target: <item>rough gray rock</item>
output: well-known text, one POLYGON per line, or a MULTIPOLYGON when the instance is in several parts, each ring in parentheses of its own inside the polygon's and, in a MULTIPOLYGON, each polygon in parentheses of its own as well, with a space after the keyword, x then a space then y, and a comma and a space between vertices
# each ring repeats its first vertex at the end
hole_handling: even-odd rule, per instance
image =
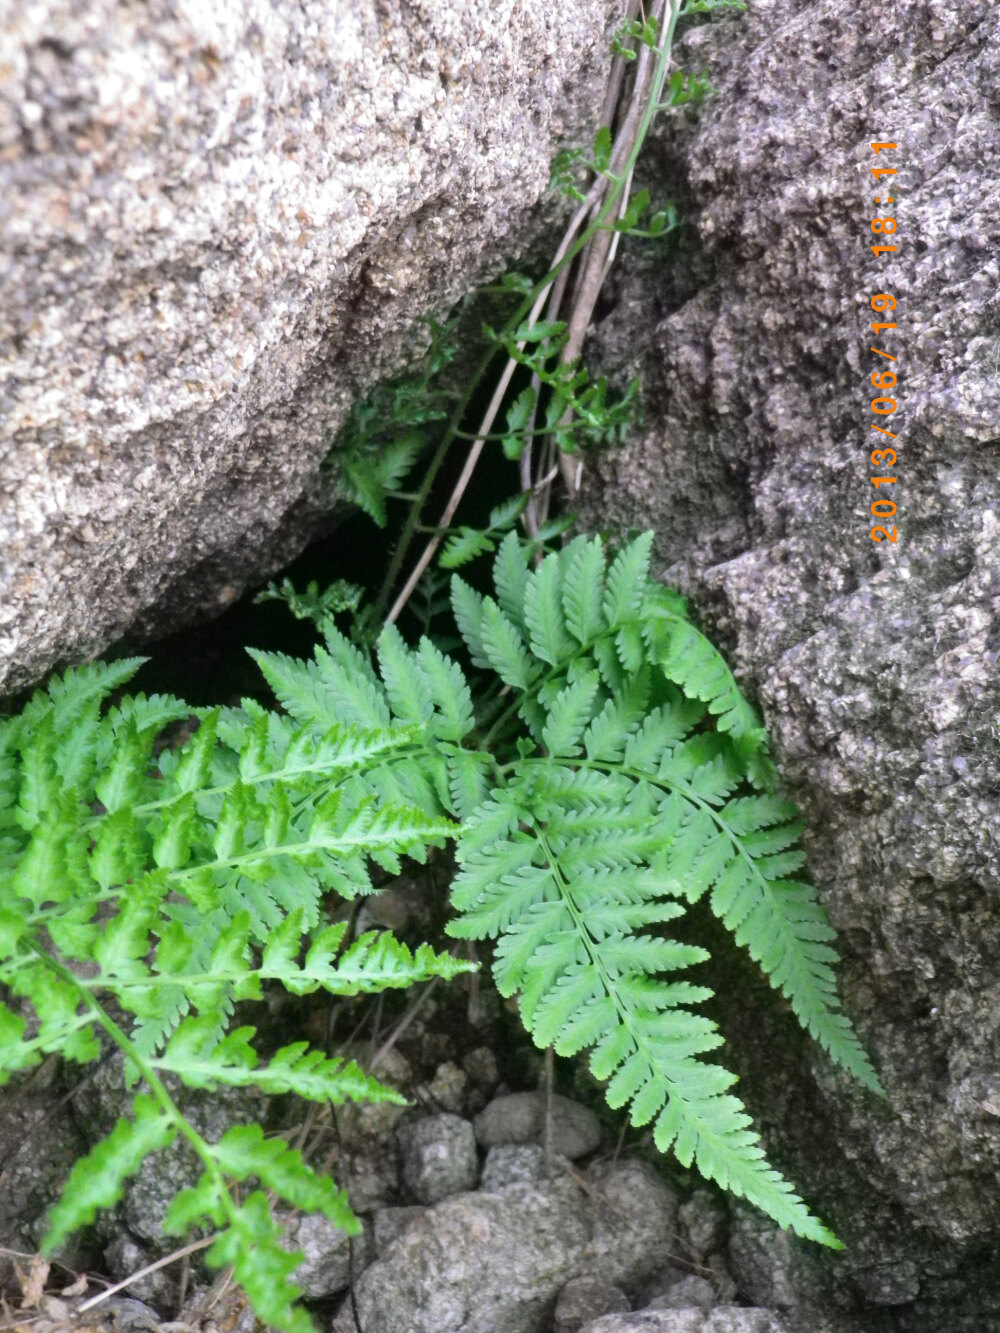
POLYGON ((303 1259, 295 1270, 292 1279, 302 1290, 307 1299, 317 1299, 335 1295, 349 1286, 353 1276, 360 1274, 371 1255, 371 1245, 367 1233, 362 1232, 352 1238, 321 1215, 300 1215, 288 1228, 285 1249, 302 1251, 303 1259))
POLYGON ((724 1235, 727 1218, 725 1210, 716 1195, 706 1190, 698 1189, 681 1206, 678 1214, 682 1236, 695 1257, 702 1258, 719 1246, 724 1235))
POLYGON ((407 1228, 415 1219, 423 1215, 426 1210, 423 1205, 408 1205, 379 1209, 373 1216, 373 1239, 376 1258, 381 1256, 385 1251, 407 1228))
POLYGON ((479 1171, 479 1162, 471 1123, 450 1112, 402 1124, 397 1132, 402 1155, 402 1181, 419 1203, 434 1204, 452 1195, 476 1188, 479 1171))
POLYGON ((158 631, 191 615, 217 611, 301 549, 330 502, 319 484, 319 466, 355 392, 419 351, 418 317, 449 305, 538 236, 551 160, 562 143, 583 143, 591 132, 609 62, 608 24, 619 15, 618 0, 504 0, 472 7, 460 0, 338 0, 120 5, 111 0, 4 0, 0 10, 0 458, 0 689, 18 688, 58 661, 90 655, 127 630, 158 631))
MULTIPOLYGON (((4 1182, 0 1194, 0 1239, 10 1250, 35 1252, 45 1232, 44 1215, 55 1201, 74 1162, 89 1146, 77 1127, 60 1081, 58 1067, 54 1064, 15 1075, 4 1090, 0 1106, 0 1177, 4 1182)), ((63 1247, 56 1257, 64 1258, 67 1247, 63 1247)))
POLYGON ((447 1061, 439 1064, 432 1079, 421 1086, 422 1100, 426 1103, 457 1115, 465 1111, 469 1090, 469 1079, 465 1071, 453 1062, 447 1061))
POLYGON ((631 1307, 628 1298, 620 1288, 591 1275, 583 1275, 569 1280, 559 1293, 553 1317, 553 1333, 579 1333, 584 1325, 603 1315, 629 1311, 631 1307))
MULTIPOLYGON (((119 1228, 110 1243, 104 1249, 104 1260, 107 1273, 116 1280, 124 1280, 149 1265, 152 1255, 148 1246, 139 1244, 126 1230, 119 1228)), ((178 1288, 175 1278, 169 1267, 157 1270, 131 1283, 126 1290, 129 1297, 162 1309, 176 1309, 178 1288)))
POLYGON ((471 1080, 478 1088, 489 1091, 494 1090, 499 1080, 499 1075, 496 1057, 492 1050, 487 1047, 477 1047, 466 1055, 463 1061, 463 1068, 471 1080))
MULTIPOLYGON (((474 1121, 475 1133, 480 1146, 488 1148, 500 1144, 542 1143, 544 1139, 545 1098, 541 1093, 520 1092, 497 1097, 487 1105, 474 1121)), ((601 1134, 599 1121, 592 1111, 564 1097, 555 1094, 552 1099, 552 1146, 554 1151, 572 1160, 587 1155, 599 1146, 601 1134)))
POLYGON ((160 1318, 156 1310, 142 1301, 126 1294, 111 1298, 101 1307, 100 1319, 107 1321, 107 1325, 115 1329, 120 1333, 153 1333, 161 1328, 160 1318))
POLYGON ((679 59, 707 72, 720 95, 671 123, 645 173, 655 193, 676 197, 687 219, 687 242, 675 261, 627 248, 609 310, 590 346, 603 368, 643 369, 646 423, 632 444, 593 467, 582 510, 590 526, 656 528, 656 572, 691 594, 698 613, 765 710, 784 784, 805 810, 808 865, 839 932, 845 1000, 890 1093, 886 1104, 851 1085, 801 1041, 755 973, 727 957, 717 970, 725 1028, 751 1110, 767 1113, 768 1145, 849 1247, 816 1262, 843 1299, 864 1308, 892 1299, 898 1329, 975 1329, 999 1320, 1000 1102, 995 1062, 1000 1020, 1000 671, 1000 340, 1000 215, 992 185, 1000 178, 1000 10, 987 0, 904 0, 888 9, 872 0, 773 0, 688 32, 679 59), (874 257, 875 165, 896 167, 899 252, 874 257), (897 415, 877 422, 899 435, 897 463, 880 467, 869 451, 894 442, 871 430, 872 372, 897 371, 897 415), (899 542, 871 542, 872 474, 897 475, 899 542), (894 294, 898 329, 872 334, 871 296, 894 294), (875 158, 871 140, 899 143, 875 158), (872 345, 899 357, 895 364, 869 352, 872 345))
POLYGON ((717 1302, 716 1292, 711 1283, 705 1278, 691 1273, 672 1285, 649 1303, 655 1309, 682 1309, 694 1307, 708 1309, 712 1308, 717 1302))
POLYGON ((587 1324, 581 1333, 791 1333, 789 1326, 777 1312, 736 1306, 723 1306, 711 1311, 700 1309, 647 1310, 625 1315, 612 1314, 587 1324))
POLYGON ((481 1177, 481 1188, 485 1190, 495 1190, 511 1184, 532 1182, 544 1179, 548 1170, 544 1148, 534 1144, 498 1144, 488 1150, 481 1177))
MULTIPOLYGON (((600 1205, 566 1176, 535 1184, 515 1184, 492 1193, 465 1194, 442 1202, 414 1221, 357 1282, 354 1292, 363 1327, 387 1333, 542 1333, 558 1292, 569 1279, 584 1272, 628 1290, 664 1265, 676 1224, 677 1199, 647 1165, 629 1160, 590 1173, 589 1184, 600 1205)), ((333 1322, 333 1333, 355 1333, 351 1309, 346 1304, 333 1322)))

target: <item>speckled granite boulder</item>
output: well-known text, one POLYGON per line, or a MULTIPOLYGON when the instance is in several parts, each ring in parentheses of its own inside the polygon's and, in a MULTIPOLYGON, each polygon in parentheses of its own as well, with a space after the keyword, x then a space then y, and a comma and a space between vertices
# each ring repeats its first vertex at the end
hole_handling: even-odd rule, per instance
POLYGON ((494 0, 478 7, 459 0, 302 0, 239 0, 121 5, 112 0, 0 0, 0 691, 25 684, 57 662, 91 655, 130 627, 153 632, 228 603, 250 582, 272 572, 306 543, 323 508, 317 469, 354 393, 413 353, 417 317, 449 305, 537 236, 552 155, 591 134, 609 59, 608 24, 621 8, 616 0, 494 0))
POLYGON ((633 245, 622 259, 611 309, 591 343, 592 354, 628 373, 642 367, 647 414, 641 436, 592 470, 584 517, 595 526, 655 526, 659 574, 683 587, 765 711, 785 785, 804 807, 809 868, 839 930, 845 1000, 890 1090, 886 1105, 845 1082, 797 1033, 751 967, 727 962, 713 979, 730 998, 723 1019, 749 1106, 763 1118, 772 1154, 849 1245, 841 1258, 776 1259, 781 1281, 769 1283, 759 1243, 741 1240, 733 1276, 762 1305, 834 1281, 841 1302, 892 1310, 892 1329, 979 1329, 999 1320, 1000 1005, 1000 219, 996 184, 1000 177, 1000 9, 985 0, 903 0, 889 7, 867 0, 774 0, 688 34, 681 57, 704 67, 720 93, 663 135, 646 172, 656 190, 681 202, 689 222, 684 250, 673 264, 633 245), (873 474, 896 476, 898 543, 872 543, 873 474), (891 419, 873 416, 871 373, 896 369, 899 410, 891 419), (870 219, 897 217, 899 252, 875 257, 870 219), (894 442, 869 429, 873 421, 898 434, 897 462, 869 454, 894 442), (869 298, 884 291, 899 299, 892 316, 874 314, 869 298), (875 340, 870 321, 897 322, 875 340), (897 167, 897 176, 872 177, 874 165, 897 167), (893 205, 875 206, 892 180, 893 205), (871 140, 899 144, 874 156, 871 140))
POLYGON ((789 1326, 775 1311, 727 1306, 709 1312, 701 1309, 647 1310, 631 1314, 613 1314, 605 1316, 587 1324, 580 1333, 791 1333, 789 1326))
POLYGON ((676 1226, 677 1198, 645 1163, 627 1159, 588 1171, 585 1191, 566 1174, 540 1182, 511 1184, 494 1192, 463 1193, 428 1209, 392 1242, 354 1285, 353 1304, 347 1300, 331 1324, 331 1333, 356 1333, 355 1304, 362 1327, 374 1333, 542 1333, 549 1328, 558 1293, 567 1281, 584 1273, 629 1291, 661 1269, 670 1253, 676 1226))

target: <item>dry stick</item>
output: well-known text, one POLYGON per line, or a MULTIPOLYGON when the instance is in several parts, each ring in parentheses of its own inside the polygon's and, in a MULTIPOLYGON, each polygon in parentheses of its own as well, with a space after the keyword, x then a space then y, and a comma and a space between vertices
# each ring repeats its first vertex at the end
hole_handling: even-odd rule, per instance
MULTIPOLYGON (((429 542, 386 618, 386 623, 395 623, 441 542, 443 535, 466 489, 510 382, 518 364, 512 356, 507 362, 501 379, 469 453, 466 464, 449 500, 436 532, 429 542)), ((555 268, 565 257, 584 221, 603 195, 606 182, 600 177, 592 186, 588 194, 573 215, 552 261, 551 268, 555 268)), ((548 299, 551 283, 539 295, 529 313, 528 322, 534 324, 548 299)), ((556 280, 564 280, 562 272, 556 280)), ((518 344, 519 350, 525 346, 523 342, 518 344)))
MULTIPOLYGON (((394 623, 403 610, 413 591, 437 550, 467 487, 515 372, 519 364, 513 357, 509 357, 474 442, 471 447, 461 474, 447 503, 437 530, 428 543, 386 618, 386 623, 394 623)), ((564 257, 586 215, 586 201, 574 215, 553 260, 553 267, 564 257)), ((529 323, 535 323, 548 297, 548 287, 537 298, 529 316, 529 323)), ((525 344, 520 342, 517 349, 522 350, 525 344)))
MULTIPOLYGON (((619 233, 603 230, 594 235, 582 254, 568 322, 566 342, 560 355, 560 364, 567 365, 579 357, 594 310, 613 258, 612 241, 619 233)), ((646 101, 652 90, 653 56, 649 47, 644 45, 638 56, 635 85, 624 124, 617 137, 613 159, 609 169, 613 175, 620 174, 629 162, 641 124, 646 101)), ((560 467, 569 498, 578 490, 582 467, 581 460, 561 451, 560 467)), ((632 175, 630 168, 619 204, 619 218, 627 204, 632 175)), ((559 425, 568 425, 572 418, 572 409, 568 407, 559 425)), ((655 15, 661 19, 666 0, 660 0, 655 15)))
POLYGON ((176 1318, 179 1320, 185 1304, 190 1280, 190 1256, 186 1255, 182 1260, 176 1305, 176 1318))
POLYGON ((85 1302, 77 1308, 76 1314, 81 1314, 93 1308, 143 1278, 174 1262, 211 1245, 215 1239, 214 1235, 191 1243, 156 1261, 151 1263, 127 1278, 85 1302))
MULTIPOLYGON (((461 474, 442 515, 438 528, 445 529, 449 526, 474 470, 506 393, 518 363, 511 358, 508 362, 491 401, 476 440, 471 447, 461 474)), ((397 619, 439 546, 444 534, 439 530, 431 538, 386 618, 386 624, 392 624, 397 619)))
MULTIPOLYGON (((525 527, 529 537, 534 538, 541 524, 548 517, 548 493, 544 493, 544 516, 539 520, 535 494, 548 484, 546 480, 532 481, 532 439, 537 413, 537 406, 541 383, 537 375, 533 373, 531 383, 534 401, 529 422, 529 433, 520 462, 520 477, 522 490, 531 492, 525 515, 525 527)), ((611 128, 620 97, 626 62, 623 56, 617 54, 613 61, 598 124, 611 128)), ((546 317, 556 321, 564 298, 570 271, 564 268, 548 290, 546 317)), ((640 0, 629 0, 623 21, 636 18, 640 9, 640 0)), ((590 194, 595 200, 592 211, 603 192, 600 178, 593 184, 590 194)), ((539 472, 540 478, 552 470, 544 465, 548 460, 544 451, 539 472)))
MULTIPOLYGON (((511 356, 507 363, 477 436, 471 448, 461 475, 446 506, 442 519, 386 618, 386 623, 395 623, 435 553, 468 485, 518 363, 511 356)), ((610 167, 611 175, 620 175, 627 165, 630 182, 633 153, 646 116, 645 95, 657 96, 659 84, 653 75, 653 53, 644 44, 637 61, 636 84, 610 167)), ((575 355, 579 353, 599 291, 609 244, 610 232, 599 232, 583 249, 589 258, 579 280, 580 304, 575 301, 569 337, 579 341, 575 355), (599 253, 600 263, 593 257, 599 253)), ((610 180, 602 175, 593 184, 585 199, 574 214, 552 262, 553 269, 564 259, 585 219, 594 212, 598 217, 610 180)), ((534 324, 548 299, 550 283, 540 294, 530 312, 529 321, 534 324)), ((656 0, 651 11, 661 24, 668 3, 674 6, 678 0, 656 0)), ((575 478, 571 476, 570 494, 576 492, 575 478)))
MULTIPOLYGON (((617 252, 621 236, 620 231, 615 231, 612 236, 611 244, 605 266, 601 283, 602 287, 613 265, 617 252)), ((629 169, 618 214, 619 221, 624 217, 630 195, 634 173, 634 167, 629 169)))
MULTIPOLYGON (((612 119, 618 107, 626 61, 622 55, 616 55, 613 62, 601 114, 600 124, 612 128, 612 119)), ((627 22, 639 16, 641 6, 638 0, 629 0, 623 22, 627 22)))
MULTIPOLYGON (((401 569, 405 554, 432 484, 454 435, 452 431, 439 446, 431 462, 395 553, 375 606, 376 619, 401 569)), ((603 181, 597 180, 573 215, 553 262, 553 267, 563 259, 591 206, 603 187, 603 181)), ((401 594, 394 605, 392 615, 386 618, 388 623, 398 617, 437 545, 436 541, 431 552, 422 563, 417 577, 408 580, 405 596, 401 594)), ((530 311, 529 320, 534 323, 545 295, 546 287, 530 311)), ((460 411, 464 410, 472 396, 470 390, 460 411)), ((480 430, 480 436, 488 432, 480 430)))
POLYGON ((439 979, 433 976, 430 981, 410 1007, 396 1026, 369 1062, 369 1066, 373 1071, 390 1052, 398 1040, 413 1021, 421 1008, 433 991, 439 979))

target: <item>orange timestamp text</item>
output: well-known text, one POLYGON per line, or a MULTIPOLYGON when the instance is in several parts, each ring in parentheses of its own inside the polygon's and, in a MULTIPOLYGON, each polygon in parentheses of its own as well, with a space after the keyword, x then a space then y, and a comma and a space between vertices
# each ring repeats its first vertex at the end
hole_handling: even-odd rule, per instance
MULTIPOLYGON (((875 487, 877 495, 870 505, 870 512, 878 519, 895 518, 898 505, 893 497, 898 480, 897 455, 898 435, 873 421, 870 429, 893 439, 895 447, 883 447, 869 451, 871 468, 880 474, 869 476, 870 484, 875 487)), ((881 348, 872 345, 871 352, 894 363, 892 371, 877 365, 870 375, 870 386, 879 393, 870 400, 870 411, 878 417, 886 418, 895 414, 900 404, 896 394, 898 357, 881 348)), ((885 215, 871 219, 871 232, 881 239, 870 247, 877 258, 898 251, 896 217, 885 215), (890 243, 881 238, 894 237, 890 243)), ((870 298, 871 309, 880 314, 896 311, 898 302, 895 296, 886 292, 879 292, 870 298)), ((870 529, 870 538, 877 543, 886 540, 895 543, 898 539, 897 525, 880 523, 870 529)), ((879 164, 869 169, 875 178, 877 189, 891 191, 894 187, 892 182, 882 180, 898 173, 896 168, 879 164)), ((897 331, 897 323, 893 322, 872 322, 869 327, 878 338, 887 330, 897 331)), ((871 147, 877 156, 880 152, 898 149, 897 143, 872 142, 871 147)), ((879 193, 874 202, 881 206, 895 203, 894 195, 879 193)))

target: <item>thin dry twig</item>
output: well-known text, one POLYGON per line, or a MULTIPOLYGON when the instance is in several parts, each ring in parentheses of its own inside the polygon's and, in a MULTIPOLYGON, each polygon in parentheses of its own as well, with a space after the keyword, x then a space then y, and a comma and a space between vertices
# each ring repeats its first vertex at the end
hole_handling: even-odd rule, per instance
MULTIPOLYGON (((570 219, 550 266, 554 270, 564 259, 584 225, 593 225, 600 215, 615 177, 628 170, 616 212, 619 220, 626 211, 633 178, 633 156, 649 98, 656 95, 656 53, 643 43, 637 55, 635 78, 625 104, 625 115, 616 137, 608 172, 597 177, 570 219)), ((567 340, 559 359, 564 365, 579 357, 596 303, 616 253, 620 234, 609 227, 594 233, 575 263, 575 277, 567 320, 567 340)), ((470 482, 518 363, 510 356, 438 525, 386 618, 388 623, 395 623, 439 547, 470 482)), ((530 483, 533 454, 530 444, 526 444, 521 466, 522 488, 532 492, 525 514, 526 530, 533 536, 548 515, 553 464, 556 459, 570 497, 580 488, 582 460, 559 449, 557 454, 548 440, 539 452, 539 482, 530 483)), ((550 318, 557 318, 569 284, 569 269, 563 269, 539 296, 531 310, 528 322, 535 323, 544 309, 550 318)), ((625 78, 625 60, 619 55, 613 61, 602 108, 601 123, 610 127, 621 104, 625 78)), ((667 8, 677 0, 655 0, 648 11, 663 32, 667 8)), ((640 0, 629 0, 625 20, 647 14, 640 0)), ((558 425, 565 425, 571 414, 570 409, 558 425)))
POLYGON ((191 1243, 144 1267, 123 1280, 88 1300, 78 1307, 77 1313, 83 1313, 95 1307, 145 1277, 188 1255, 208 1247, 215 1241, 215 1235, 191 1243))

